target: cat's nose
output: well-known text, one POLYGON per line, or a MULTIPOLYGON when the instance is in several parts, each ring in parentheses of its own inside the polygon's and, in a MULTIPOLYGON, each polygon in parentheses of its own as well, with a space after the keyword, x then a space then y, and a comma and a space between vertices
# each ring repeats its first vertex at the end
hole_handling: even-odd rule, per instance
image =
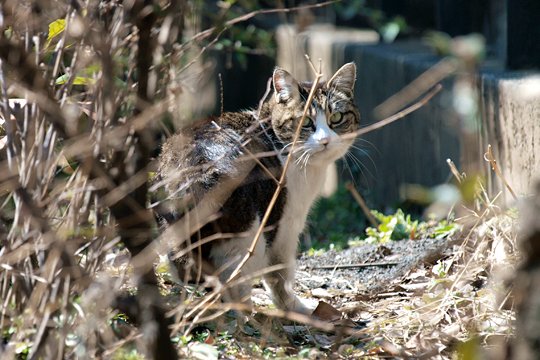
POLYGON ((324 137, 324 138, 319 139, 319 144, 326 146, 329 144, 330 140, 328 137, 324 137))

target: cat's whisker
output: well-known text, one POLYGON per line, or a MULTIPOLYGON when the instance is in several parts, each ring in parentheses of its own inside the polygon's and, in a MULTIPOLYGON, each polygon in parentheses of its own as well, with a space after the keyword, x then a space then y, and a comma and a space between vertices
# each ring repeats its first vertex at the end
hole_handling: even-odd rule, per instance
POLYGON ((299 165, 300 164, 303 162, 303 158, 309 153, 309 149, 304 149, 304 152, 296 159, 295 164, 299 165))
MULTIPOLYGON (((283 150, 284 150, 290 146, 291 146, 295 143, 291 141, 291 142, 287 143, 289 144, 284 145, 283 150)), ((297 139, 296 144, 296 145, 300 145, 302 144, 306 142, 303 140, 297 139)))
POLYGON ((308 154, 307 154, 305 162, 303 167, 304 169, 304 179, 307 185, 308 182, 307 171, 307 164, 309 160, 310 154, 311 154, 308 150, 308 154))
POLYGON ((304 146, 300 147, 299 148, 294 150, 293 154, 297 154, 297 153, 306 151, 306 147, 304 146))
POLYGON ((302 167, 305 168, 306 166, 306 159, 307 159, 309 155, 309 151, 307 149, 302 155, 301 159, 300 157, 300 162, 299 164, 302 169, 302 167))
MULTIPOLYGON (((368 151, 357 146, 352 145, 351 148, 357 151, 358 151, 367 157, 367 158, 371 163, 371 164, 375 170, 376 173, 377 171, 377 166, 371 155, 370 155, 368 151)), ((356 158, 356 157, 353 153, 349 153, 352 154, 350 155, 356 158)), ((375 176, 371 176, 374 178, 375 178, 375 176)), ((358 158, 357 160, 359 160, 358 158)))
POLYGON ((310 150, 309 148, 305 148, 304 147, 303 152, 298 158, 296 164, 300 166, 301 167, 305 167, 306 165, 307 158, 308 158, 310 154, 310 150))
POLYGON ((304 154, 300 155, 296 160, 295 158, 295 164, 298 165, 301 160, 301 159, 304 154))
MULTIPOLYGON (((302 145, 306 142, 302 140, 297 140, 295 146, 294 151, 293 149, 293 154, 299 152, 300 150, 301 152, 304 147, 304 145, 302 145)), ((291 147, 292 149, 293 142, 291 142, 287 144, 281 149, 280 154, 283 155, 288 154, 287 150, 285 150, 289 147, 291 147)))
POLYGON ((381 154, 378 148, 370 141, 363 138, 358 138, 354 141, 362 142, 366 144, 370 147, 380 155, 382 155, 381 154))
POLYGON ((370 171, 368 167, 364 164, 352 153, 347 153, 346 158, 351 160, 356 167, 357 167, 359 171, 361 176, 366 183, 366 184, 369 183, 368 175, 367 177, 366 174, 369 175, 370 178, 375 179, 376 179, 372 172, 370 171))
POLYGON ((357 187, 358 189, 358 184, 356 183, 356 179, 353 174, 351 167, 348 161, 348 154, 346 154, 346 155, 343 159, 352 181, 356 189, 357 187))
POLYGON ((351 159, 356 166, 358 166, 359 169, 362 173, 364 169, 372 178, 375 178, 371 172, 365 164, 352 153, 350 151, 347 155, 347 157, 351 159))
POLYGON ((309 148, 306 152, 307 155, 306 155, 303 166, 304 166, 304 169, 306 169, 308 164, 309 158, 310 158, 312 153, 310 149, 309 148))

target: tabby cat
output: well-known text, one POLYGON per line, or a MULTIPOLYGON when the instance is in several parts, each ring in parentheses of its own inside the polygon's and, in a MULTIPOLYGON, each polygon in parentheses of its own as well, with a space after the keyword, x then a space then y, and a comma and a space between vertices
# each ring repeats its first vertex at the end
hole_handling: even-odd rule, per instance
MULTIPOLYGON (((179 270, 195 263, 194 268, 205 273, 216 273, 224 284, 249 248, 276 189, 287 155, 291 151, 293 139, 312 85, 308 82, 298 82, 285 70, 277 67, 273 73, 273 95, 256 110, 225 114, 196 124, 169 139, 163 146, 159 161, 158 174, 169 200, 158 211, 163 226, 168 226, 191 215, 188 222, 195 232, 179 249, 186 248, 188 243, 202 242, 191 254, 196 261, 178 261, 179 270), (210 216, 191 211, 197 206, 213 207, 218 213, 210 216)), ((265 268, 275 265, 279 269, 263 275, 263 281, 277 307, 308 314, 308 309, 294 294, 293 287, 299 234, 303 231, 309 210, 322 188, 328 166, 346 154, 354 140, 350 137, 344 139, 340 136, 356 131, 359 125, 359 113, 354 103, 353 95, 356 73, 355 63, 347 63, 338 70, 329 81, 319 83, 307 116, 301 125, 301 130, 286 176, 286 180, 252 256, 241 269, 240 276, 250 276, 257 273, 263 273, 265 268)), ((251 283, 245 282, 231 288, 228 294, 229 300, 250 305, 251 283)))

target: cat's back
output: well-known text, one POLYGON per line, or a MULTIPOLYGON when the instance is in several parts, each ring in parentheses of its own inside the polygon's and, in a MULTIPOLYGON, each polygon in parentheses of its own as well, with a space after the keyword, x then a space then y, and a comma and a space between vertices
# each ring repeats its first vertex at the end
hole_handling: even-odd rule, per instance
POLYGON ((238 158, 245 153, 246 140, 248 140, 249 147, 264 150, 264 144, 252 136, 250 132, 256 125, 256 120, 251 112, 239 112, 237 113, 224 113, 218 117, 211 117, 195 123, 169 138, 163 145, 161 154, 158 160, 158 173, 162 179, 166 179, 166 187, 170 189, 188 188, 194 184, 198 184, 207 190, 215 186, 224 176, 233 177, 237 174, 238 158))

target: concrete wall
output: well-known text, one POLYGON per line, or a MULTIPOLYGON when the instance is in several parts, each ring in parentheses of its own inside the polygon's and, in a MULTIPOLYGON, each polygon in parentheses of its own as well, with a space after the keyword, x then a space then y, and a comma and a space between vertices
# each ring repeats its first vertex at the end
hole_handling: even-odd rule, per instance
MULTIPOLYGON (((485 71, 480 74, 480 83, 482 98, 482 127, 478 142, 486 149, 488 142, 493 146, 496 157, 507 181, 518 195, 525 195, 531 192, 534 179, 540 177, 540 73, 519 71, 509 72, 499 72, 485 71)), ((503 188, 503 197, 507 202, 513 200, 509 193, 505 190, 499 178, 490 171, 488 179, 491 192, 495 192, 503 188)))
POLYGON ((304 31, 298 33, 295 26, 287 25, 279 26, 276 32, 276 37, 278 46, 277 61, 277 65, 281 66, 287 70, 299 80, 311 80, 314 78, 312 70, 308 66, 305 58, 305 54, 309 55, 313 63, 318 66, 318 58, 322 61, 322 72, 327 77, 331 76, 344 62, 344 47, 351 43, 360 44, 371 44, 379 42, 379 37, 376 32, 369 30, 346 29, 338 28, 328 24, 312 25, 304 31))

